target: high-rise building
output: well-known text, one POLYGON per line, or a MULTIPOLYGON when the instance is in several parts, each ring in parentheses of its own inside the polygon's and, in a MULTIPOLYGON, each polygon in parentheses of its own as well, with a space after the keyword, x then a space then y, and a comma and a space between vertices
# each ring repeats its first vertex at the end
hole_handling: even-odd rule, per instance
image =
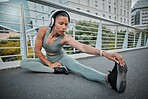
POLYGON ((131 0, 51 0, 54 2, 58 2, 58 3, 66 5, 70 7, 75 8, 79 10, 85 11, 93 14, 96 15, 110 19, 116 21, 126 24, 131 25, 131 0))
POLYGON ((143 29, 148 29, 148 0, 140 0, 136 2, 132 9, 131 18, 131 24, 136 27, 143 29))

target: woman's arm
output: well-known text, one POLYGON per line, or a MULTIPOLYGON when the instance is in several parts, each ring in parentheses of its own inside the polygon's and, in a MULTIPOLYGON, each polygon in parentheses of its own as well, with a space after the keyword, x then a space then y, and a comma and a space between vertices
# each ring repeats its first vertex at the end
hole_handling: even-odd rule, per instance
POLYGON ((65 41, 66 39, 66 44, 69 44, 70 46, 75 48, 81 51, 81 52, 95 55, 100 55, 100 52, 101 50, 95 48, 89 45, 84 44, 79 42, 75 40, 71 37, 70 36, 66 36, 65 41))
POLYGON ((43 39, 48 27, 44 26, 42 27, 40 27, 40 28, 37 35, 35 42, 35 55, 45 64, 49 66, 51 66, 52 63, 46 59, 42 52, 41 51, 43 43, 43 39))
POLYGON ((124 65, 124 61, 122 56, 117 53, 110 53, 106 51, 102 51, 99 49, 93 47, 89 45, 83 44, 73 39, 72 37, 68 36, 66 38, 67 45, 68 44, 73 47, 81 51, 82 52, 95 55, 100 55, 100 52, 103 52, 101 53, 102 55, 103 56, 117 63, 121 63, 120 64, 122 67, 124 65))

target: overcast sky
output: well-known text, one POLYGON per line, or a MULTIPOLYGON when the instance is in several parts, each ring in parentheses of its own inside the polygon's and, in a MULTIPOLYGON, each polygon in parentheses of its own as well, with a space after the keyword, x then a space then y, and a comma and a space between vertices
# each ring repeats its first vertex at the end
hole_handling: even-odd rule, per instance
POLYGON ((138 0, 132 0, 132 2, 131 9, 134 5, 138 0))

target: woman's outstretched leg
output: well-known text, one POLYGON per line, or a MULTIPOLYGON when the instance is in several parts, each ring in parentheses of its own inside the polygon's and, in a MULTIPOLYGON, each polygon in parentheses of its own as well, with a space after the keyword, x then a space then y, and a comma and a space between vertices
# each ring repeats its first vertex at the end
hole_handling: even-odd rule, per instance
POLYGON ((107 74, 105 74, 94 69, 84 65, 78 62, 78 61, 67 55, 63 55, 65 56, 61 59, 60 60, 60 61, 62 64, 63 65, 67 67, 67 68, 73 72, 81 74, 81 75, 90 80, 97 81, 102 83, 106 83, 106 78, 107 74))
POLYGON ((42 63, 40 59, 36 58, 30 58, 26 59, 23 59, 20 64, 20 68, 21 67, 25 69, 27 69, 31 71, 38 72, 43 72, 52 73, 52 68, 47 66, 42 63))

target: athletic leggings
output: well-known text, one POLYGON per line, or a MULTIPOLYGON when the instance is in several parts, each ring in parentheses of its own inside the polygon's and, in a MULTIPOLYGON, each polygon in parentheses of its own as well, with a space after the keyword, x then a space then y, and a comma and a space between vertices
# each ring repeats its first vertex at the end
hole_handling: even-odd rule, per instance
MULTIPOLYGON (((89 80, 97 81, 101 83, 106 83, 105 77, 106 79, 107 74, 105 74, 94 69, 84 65, 80 63, 76 60, 71 57, 64 52, 61 53, 53 56, 54 55, 49 55, 47 54, 46 56, 49 61, 53 63, 56 62, 60 62, 62 65, 63 66, 67 67, 69 70, 75 73, 81 74, 84 77, 89 80)), ((28 59, 23 59, 20 64, 21 67, 35 72, 45 72, 50 73, 52 72, 52 68, 47 66, 48 65, 43 64, 43 62, 38 58, 26 58, 28 59)))

